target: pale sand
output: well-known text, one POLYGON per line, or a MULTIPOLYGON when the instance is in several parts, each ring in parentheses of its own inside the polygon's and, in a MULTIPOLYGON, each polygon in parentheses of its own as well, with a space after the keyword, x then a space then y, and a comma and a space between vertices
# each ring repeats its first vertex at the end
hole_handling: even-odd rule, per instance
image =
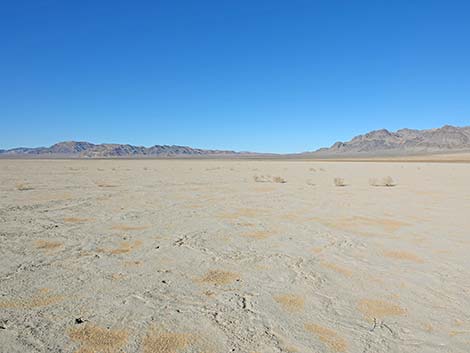
POLYGON ((0 353, 30 352, 161 353, 289 352, 408 353, 469 353, 470 341, 470 163, 340 162, 257 160, 0 160, 0 353), (396 187, 376 187, 369 185, 369 178, 382 179, 389 175, 395 180, 396 187), (255 182, 256 174, 284 178, 287 183, 255 182), (347 187, 334 187, 333 178, 344 178, 347 187))

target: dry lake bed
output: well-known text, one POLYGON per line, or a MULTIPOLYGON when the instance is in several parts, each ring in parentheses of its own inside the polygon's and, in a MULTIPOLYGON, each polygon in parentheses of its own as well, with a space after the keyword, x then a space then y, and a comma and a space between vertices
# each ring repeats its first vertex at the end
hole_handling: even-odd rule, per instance
POLYGON ((106 353, 230 353, 319 352, 378 353, 396 352, 415 353, 470 353, 470 163, 337 162, 246 160, 0 160, 0 353, 51 352, 106 353))

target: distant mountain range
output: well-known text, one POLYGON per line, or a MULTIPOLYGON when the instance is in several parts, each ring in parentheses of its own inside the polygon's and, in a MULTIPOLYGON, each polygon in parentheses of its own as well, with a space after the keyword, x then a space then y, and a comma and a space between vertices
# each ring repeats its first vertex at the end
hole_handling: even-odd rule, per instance
POLYGON ((40 157, 70 157, 93 158, 118 157, 166 157, 189 156, 226 156, 244 154, 250 154, 245 152, 240 152, 221 150, 213 150, 197 149, 185 146, 165 145, 156 145, 151 147, 135 146, 127 144, 96 144, 85 142, 68 141, 55 144, 49 147, 27 148, 22 147, 6 150, 0 150, 0 156, 9 157, 19 156, 40 157))
MULTIPOLYGON (((287 155, 291 157, 296 157, 308 156, 321 158, 328 157, 385 156, 442 153, 451 152, 470 151, 470 126, 464 127, 457 127, 446 125, 440 128, 423 130, 402 129, 395 132, 391 132, 385 129, 377 130, 358 136, 347 142, 337 142, 328 148, 322 148, 314 152, 310 152, 287 155)), ((96 144, 85 142, 68 141, 55 144, 49 147, 27 148, 22 147, 6 150, 0 150, 0 157, 74 157, 78 158, 141 157, 190 157, 270 156, 274 158, 275 154, 260 154, 249 152, 239 152, 227 150, 213 150, 197 149, 185 146, 165 145, 156 145, 151 147, 135 146, 127 144, 96 144)))
POLYGON ((391 132, 385 129, 372 131, 362 135, 358 135, 348 142, 337 142, 328 148, 322 148, 314 152, 313 155, 324 156, 350 156, 373 155, 402 155, 421 154, 470 151, 470 126, 464 127, 457 127, 446 125, 440 128, 422 130, 402 129, 395 132, 391 132))

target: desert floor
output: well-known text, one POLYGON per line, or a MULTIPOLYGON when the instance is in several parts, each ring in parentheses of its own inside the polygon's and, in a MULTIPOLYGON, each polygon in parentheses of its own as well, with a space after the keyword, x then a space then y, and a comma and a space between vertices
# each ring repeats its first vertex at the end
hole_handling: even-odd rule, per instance
POLYGON ((0 352, 161 353, 197 352, 202 353, 343 352, 362 353, 415 352, 469 353, 470 345, 470 163, 387 163, 233 160, 0 160, 0 352), (376 178, 379 185, 385 176, 393 177, 396 187, 371 186, 369 179, 376 178), (334 186, 334 177, 344 178, 346 186, 334 186), (272 182, 276 176, 286 179, 286 183, 272 182))

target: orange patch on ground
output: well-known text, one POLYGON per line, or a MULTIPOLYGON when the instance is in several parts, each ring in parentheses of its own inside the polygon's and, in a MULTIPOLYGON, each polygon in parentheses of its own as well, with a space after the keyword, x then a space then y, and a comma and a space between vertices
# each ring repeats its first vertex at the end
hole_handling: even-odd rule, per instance
POLYGON ((194 341, 195 337, 191 334, 183 333, 164 332, 155 328, 151 328, 147 333, 143 341, 143 353, 176 353, 184 351, 194 341))
POLYGON ((71 223, 81 223, 88 222, 94 220, 91 218, 84 218, 70 217, 66 217, 68 218, 64 218, 64 222, 71 223))
POLYGON ((423 324, 425 325, 423 326, 425 331, 429 333, 433 332, 434 329, 432 325, 428 323, 427 324, 423 324))
POLYGON ((253 231, 255 232, 251 232, 240 234, 244 237, 256 239, 264 239, 268 238, 274 234, 273 232, 265 231, 253 231))
POLYGON ((34 243, 36 243, 36 247, 39 249, 46 250, 54 250, 59 248, 63 246, 63 242, 53 241, 42 240, 38 240, 34 243))
POLYGON ((276 296, 274 297, 275 301, 279 303, 285 310, 292 312, 300 311, 303 310, 304 306, 304 298, 301 297, 293 294, 284 294, 282 295, 276 296))
POLYGON ((134 250, 142 245, 142 241, 138 240, 137 240, 133 242, 122 242, 118 248, 112 250, 106 251, 109 252, 111 254, 123 254, 131 252, 133 250, 134 250))
POLYGON ((256 269, 261 270, 267 270, 271 269, 271 267, 267 265, 261 264, 256 264, 255 267, 256 269))
POLYGON ((118 281, 122 280, 126 278, 126 276, 120 273, 114 273, 113 275, 112 273, 111 279, 114 281, 118 281))
POLYGON ((80 344, 80 348, 75 353, 115 353, 122 352, 122 349, 127 345, 128 339, 128 332, 125 330, 108 329, 90 324, 85 324, 87 325, 71 328, 68 333, 71 340, 80 344))
POLYGON ((334 352, 346 352, 347 348, 347 342, 334 331, 328 328, 319 325, 313 324, 305 324, 305 329, 310 332, 314 334, 327 346, 334 352))
POLYGON ((385 257, 401 260, 405 260, 414 262, 419 263, 423 263, 424 261, 419 257, 412 253, 404 251, 384 251, 383 254, 385 257))
POLYGON ((72 194, 68 193, 59 192, 55 192, 51 190, 46 190, 48 191, 42 191, 38 194, 36 194, 28 199, 40 202, 38 201, 43 201, 47 202, 50 201, 69 200, 73 198, 72 194))
POLYGON ((219 215, 219 218, 231 220, 232 219, 236 219, 245 217, 248 218, 255 218, 260 216, 266 214, 266 211, 262 209, 245 208, 241 208, 231 213, 226 213, 219 215))
POLYGON ((366 318, 370 319, 377 318, 381 319, 390 316, 399 316, 404 315, 408 312, 397 304, 396 304, 380 300, 364 299, 358 302, 358 309, 366 318))
POLYGON ((343 267, 333 263, 327 262, 323 262, 320 264, 324 267, 329 269, 346 276, 351 277, 353 273, 350 269, 343 267))
POLYGON ((287 213, 279 216, 279 219, 285 220, 298 221, 305 221, 305 218, 297 213, 287 213))
POLYGON ((24 298, 13 299, 7 300, 0 300, 0 308, 23 309, 31 309, 55 304, 60 302, 64 300, 64 297, 59 295, 48 295, 50 290, 46 288, 39 289, 39 294, 28 299, 24 298))
POLYGON ((243 223, 237 223, 238 226, 248 227, 252 227, 256 225, 253 223, 245 222, 241 222, 243 223))
POLYGON ((369 236, 378 233, 392 233, 409 224, 404 222, 392 219, 384 218, 374 218, 359 216, 354 216, 352 217, 341 218, 337 220, 328 220, 315 218, 313 219, 328 227, 350 232, 354 232, 363 235, 369 236))
POLYGON ((148 225, 140 226, 122 225, 116 225, 111 228, 114 230, 127 231, 131 231, 144 230, 150 228, 150 226, 148 225))
POLYGON ((115 255, 118 254, 125 254, 130 252, 137 248, 138 248, 142 245, 142 241, 138 240, 131 242, 125 241, 121 242, 119 246, 118 247, 113 249, 97 248, 96 251, 100 253, 106 253, 115 255))
POLYGON ((224 285, 232 283, 240 277, 238 274, 232 272, 219 270, 209 270, 201 280, 202 282, 209 283, 216 285, 224 285))

